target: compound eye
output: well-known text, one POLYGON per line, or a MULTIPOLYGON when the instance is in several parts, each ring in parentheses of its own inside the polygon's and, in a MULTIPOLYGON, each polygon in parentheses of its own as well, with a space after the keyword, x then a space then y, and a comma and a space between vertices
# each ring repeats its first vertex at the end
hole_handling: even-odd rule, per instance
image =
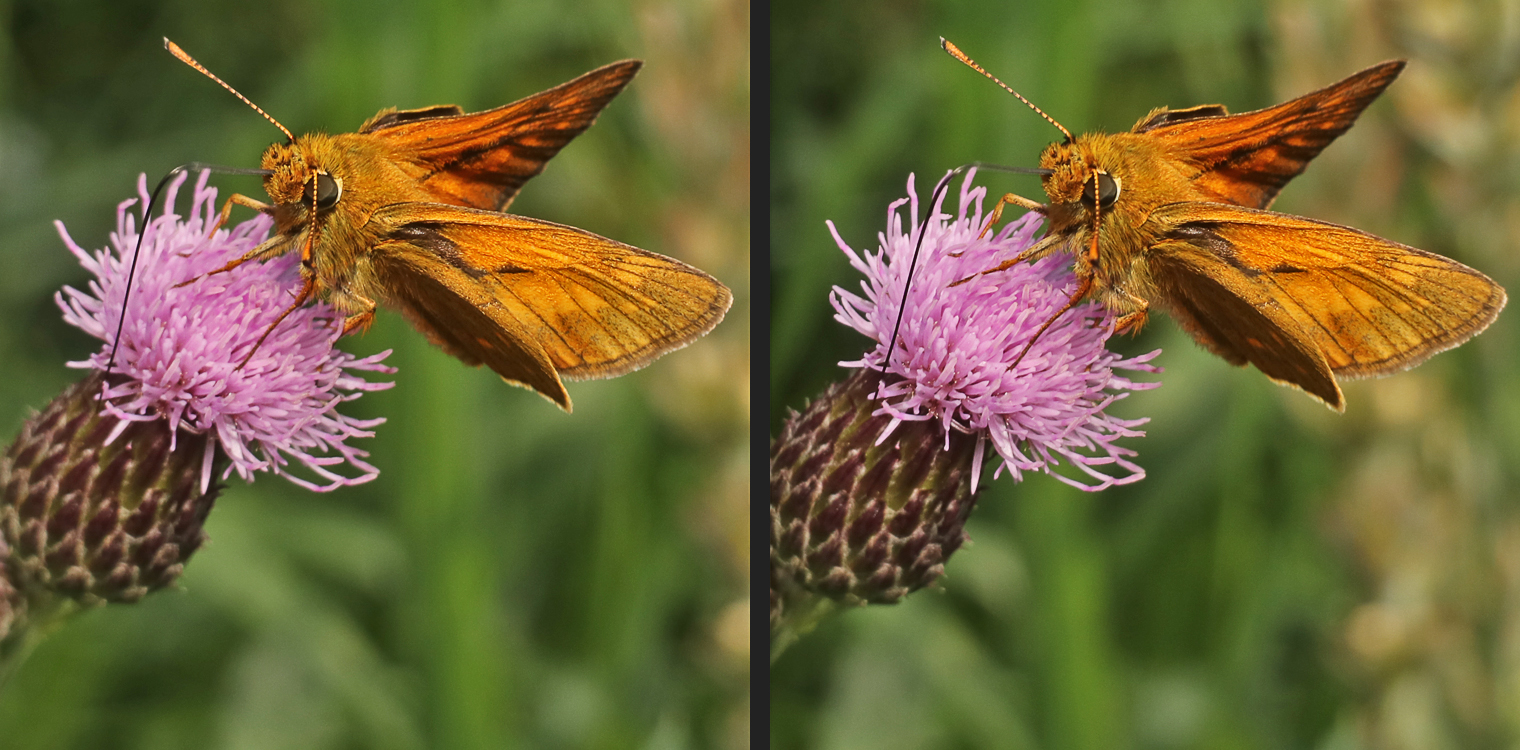
POLYGON ((1085 182, 1083 190, 1083 198, 1090 204, 1095 202, 1100 207, 1105 208, 1112 205, 1117 199, 1120 193, 1120 186, 1118 180, 1106 172, 1094 171, 1092 180, 1085 182))
POLYGON ((302 200, 303 203, 311 203, 313 194, 313 185, 315 185, 316 206, 320 210, 326 209, 336 204, 341 195, 341 186, 339 182, 325 172, 316 172, 312 180, 306 185, 302 200))

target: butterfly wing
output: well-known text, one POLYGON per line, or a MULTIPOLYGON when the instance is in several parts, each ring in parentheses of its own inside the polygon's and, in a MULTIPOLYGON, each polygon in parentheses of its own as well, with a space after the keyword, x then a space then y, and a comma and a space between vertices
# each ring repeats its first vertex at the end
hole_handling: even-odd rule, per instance
POLYGON ((626 85, 643 64, 638 60, 628 60, 601 67, 566 83, 502 107, 472 114, 461 114, 459 108, 448 106, 400 112, 384 110, 361 127, 360 134, 370 134, 394 148, 398 163, 435 201, 488 210, 505 210, 525 182, 542 171, 547 161, 594 122, 598 114, 626 85))
POLYGON ((1484 330, 1497 316, 1507 300, 1503 289, 1483 274, 1456 261, 1342 226, 1277 213, 1213 203, 1181 203, 1160 207, 1146 222, 1162 239, 1148 251, 1153 277, 1167 309, 1180 308, 1179 320, 1200 342, 1234 362, 1248 361, 1275 378, 1291 382, 1337 406, 1305 357, 1285 350, 1278 338, 1290 342, 1292 350, 1313 350, 1335 376, 1358 377, 1385 375, 1412 367, 1484 330), (1270 327, 1255 321, 1238 303, 1247 303, 1270 327))
POLYGON ((1237 367, 1250 363, 1276 382, 1297 386, 1338 411, 1345 409, 1342 393, 1321 351, 1275 301, 1206 245, 1186 241, 1166 240, 1150 248, 1152 277, 1161 293, 1157 301, 1199 344, 1237 367))
POLYGON ((386 292, 386 301, 396 308, 433 343, 471 366, 486 365, 508 382, 535 390, 568 411, 572 410, 569 396, 546 352, 531 332, 514 317, 505 313, 489 288, 430 249, 427 242, 390 241, 379 244, 370 256, 373 269, 386 292))
MULTIPOLYGON (((635 370, 709 332, 722 318, 733 300, 728 289, 706 273, 673 259, 619 243, 576 228, 523 217, 436 204, 406 203, 381 208, 370 219, 385 227, 388 240, 375 249, 377 255, 393 258, 426 255, 426 266, 451 286, 464 288, 455 295, 509 332, 512 339, 530 342, 562 376, 573 379, 609 378, 635 370)), ((476 351, 473 356, 490 364, 476 351)))
POLYGON ((1267 208, 1290 178, 1297 176, 1322 149, 1352 126, 1362 111, 1396 78, 1406 63, 1400 59, 1375 65, 1330 86, 1270 108, 1228 116, 1215 104, 1179 111, 1157 110, 1138 123, 1133 132, 1144 133, 1175 148, 1180 156, 1200 171, 1193 183, 1211 200, 1257 208, 1267 208))

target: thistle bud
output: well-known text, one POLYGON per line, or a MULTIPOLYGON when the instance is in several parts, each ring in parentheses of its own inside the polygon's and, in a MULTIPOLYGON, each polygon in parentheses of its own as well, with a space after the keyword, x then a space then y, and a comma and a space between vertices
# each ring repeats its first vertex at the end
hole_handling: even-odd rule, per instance
MULTIPOLYGON (((202 525, 222 487, 216 483, 201 491, 204 456, 216 446, 206 435, 173 432, 164 420, 125 422, 104 409, 100 400, 102 376, 94 374, 66 390, 23 426, 21 434, 0 460, 0 486, 4 493, 0 511, 0 537, 8 551, 3 560, 9 584, 30 601, 62 595, 86 606, 110 602, 132 602, 173 582, 205 539, 202 525)), ((226 468, 227 458, 218 452, 210 464, 213 475, 226 468)))
MULTIPOLYGON (((942 428, 931 422, 908 422, 882 441, 893 419, 873 413, 878 374, 861 370, 843 382, 832 385, 801 414, 793 414, 773 444, 771 472, 772 571, 778 587, 803 589, 848 604, 895 603, 907 594, 934 582, 943 572, 943 561, 965 541, 964 523, 975 501, 970 484, 977 437, 962 433, 951 433, 947 449, 942 428)), ((786 615, 778 611, 786 597, 773 599, 772 622, 786 615)))
POLYGON ((5 562, 9 556, 9 548, 4 541, 3 536, 0 536, 0 644, 4 644, 13 628, 25 623, 27 610, 25 597, 10 583, 9 565, 5 562))

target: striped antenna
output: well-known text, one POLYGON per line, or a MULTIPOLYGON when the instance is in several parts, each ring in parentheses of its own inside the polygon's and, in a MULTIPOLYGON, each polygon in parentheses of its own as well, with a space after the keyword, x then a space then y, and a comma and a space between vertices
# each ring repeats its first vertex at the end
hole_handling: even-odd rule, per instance
POLYGON ((983 75, 1019 99, 1064 134, 1068 141, 1074 139, 1069 131, 1035 105, 1013 89, 991 74, 971 59, 952 43, 941 36, 941 44, 943 49, 960 61, 983 75))
POLYGON ((237 97, 282 131, 290 142, 293 142, 294 138, 290 131, 262 109, 188 55, 185 51, 166 37, 164 39, 165 48, 178 59, 210 78, 237 97))

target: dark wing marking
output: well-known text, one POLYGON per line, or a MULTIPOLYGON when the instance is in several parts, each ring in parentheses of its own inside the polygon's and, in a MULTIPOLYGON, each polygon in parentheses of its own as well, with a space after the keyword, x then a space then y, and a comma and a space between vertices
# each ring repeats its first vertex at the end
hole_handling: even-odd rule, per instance
POLYGON ((1144 133, 1164 125, 1168 125, 1206 117, 1221 117, 1229 115, 1225 105, 1212 104, 1214 105, 1201 105, 1181 110, 1171 110, 1163 107, 1154 110, 1136 124, 1131 132, 1138 133, 1144 133))
POLYGON ((362 134, 366 134, 401 124, 437 118, 458 116, 464 114, 462 109, 456 105, 438 105, 430 107, 410 110, 398 110, 394 108, 388 108, 381 111, 361 126, 358 132, 362 134))

